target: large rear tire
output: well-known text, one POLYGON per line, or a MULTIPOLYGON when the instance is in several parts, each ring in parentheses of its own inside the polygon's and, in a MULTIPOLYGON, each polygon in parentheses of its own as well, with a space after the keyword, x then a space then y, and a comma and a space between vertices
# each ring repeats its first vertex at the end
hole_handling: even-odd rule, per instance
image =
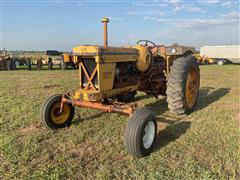
POLYGON ((130 118, 126 129, 125 136, 125 142, 128 153, 132 155, 133 157, 140 158, 149 155, 151 152, 155 143, 157 131, 157 124, 155 116, 152 111, 146 108, 143 108, 136 110, 130 118))
POLYGON ((70 104, 64 104, 63 111, 64 112, 60 113, 61 101, 62 95, 58 94, 50 97, 45 101, 42 107, 40 116, 41 118, 42 123, 46 128, 55 130, 61 128, 69 127, 70 126, 73 119, 75 110, 73 106, 70 104))
POLYGON ((169 77, 167 84, 167 92, 166 90, 168 106, 170 110, 171 111, 178 115, 185 114, 190 114, 194 109, 198 98, 200 82, 200 77, 199 66, 196 59, 192 56, 190 55, 186 57, 181 57, 174 60, 172 65, 169 77))

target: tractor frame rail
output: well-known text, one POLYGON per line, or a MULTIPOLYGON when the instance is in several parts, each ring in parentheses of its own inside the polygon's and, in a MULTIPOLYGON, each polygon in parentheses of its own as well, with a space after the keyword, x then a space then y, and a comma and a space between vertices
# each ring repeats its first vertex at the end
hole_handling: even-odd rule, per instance
POLYGON ((62 96, 61 107, 60 111, 61 113, 64 105, 64 103, 70 104, 73 106, 83 107, 87 108, 96 109, 104 112, 111 113, 113 112, 123 114, 130 116, 133 114, 134 110, 135 107, 136 109, 136 104, 127 105, 123 105, 119 103, 113 102, 108 102, 108 104, 105 104, 97 102, 93 102, 85 101, 80 99, 76 100, 73 100, 64 96, 62 96))

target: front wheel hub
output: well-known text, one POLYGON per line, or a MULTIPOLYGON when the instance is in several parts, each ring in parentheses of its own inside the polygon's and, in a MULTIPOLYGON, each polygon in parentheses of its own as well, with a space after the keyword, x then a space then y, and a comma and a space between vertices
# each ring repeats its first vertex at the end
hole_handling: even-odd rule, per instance
POLYGON ((149 121, 146 125, 144 131, 143 142, 143 146, 147 149, 152 145, 155 135, 155 126, 153 122, 154 121, 149 121))
POLYGON ((61 124, 65 122, 68 118, 70 114, 70 109, 68 105, 63 105, 63 109, 61 114, 60 110, 61 106, 61 102, 57 102, 59 103, 54 104, 51 112, 51 117, 54 122, 54 123, 59 124, 61 124))
POLYGON ((48 98, 44 103, 41 110, 41 120, 44 126, 50 129, 54 129, 55 130, 61 128, 69 127, 73 119, 75 110, 74 111, 74 107, 70 104, 66 104, 68 103, 63 104, 62 110, 61 112, 62 96, 61 94, 57 94, 48 98))
POLYGON ((194 104, 196 100, 198 92, 199 86, 199 80, 197 71, 196 67, 192 67, 189 71, 187 78, 186 85, 186 102, 188 107, 192 107, 194 104))

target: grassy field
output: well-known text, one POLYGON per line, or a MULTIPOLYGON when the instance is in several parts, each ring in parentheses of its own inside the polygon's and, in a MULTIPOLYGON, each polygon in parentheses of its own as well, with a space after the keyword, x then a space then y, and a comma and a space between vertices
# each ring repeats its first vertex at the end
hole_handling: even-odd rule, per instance
POLYGON ((156 113, 158 121, 157 145, 151 155, 142 159, 134 159, 128 155, 123 143, 125 127, 127 123, 127 117, 116 114, 106 114, 93 110, 78 108, 72 126, 69 128, 57 131, 49 131, 43 128, 39 120, 40 104, 49 96, 56 93, 64 93, 78 87, 78 72, 74 70, 65 71, 57 70, 50 71, 46 70, 29 72, 25 70, 18 70, 10 72, 0 72, 1 81, 0 86, 0 168, 0 179, 6 179, 15 178, 19 179, 46 178, 54 179, 58 178, 93 179, 110 179, 114 178, 125 179, 199 179, 240 179, 240 104, 239 100, 240 92, 240 65, 228 65, 222 66, 210 65, 201 67, 201 80, 200 97, 195 112, 185 117, 177 117, 168 111, 165 99, 146 98, 145 94, 138 94, 136 101, 145 104, 156 113))

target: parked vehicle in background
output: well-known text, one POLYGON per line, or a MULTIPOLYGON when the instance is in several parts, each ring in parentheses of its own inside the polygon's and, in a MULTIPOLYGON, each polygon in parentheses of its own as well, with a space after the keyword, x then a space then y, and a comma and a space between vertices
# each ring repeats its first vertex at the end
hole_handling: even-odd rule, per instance
POLYGON ((63 60, 62 69, 67 69, 68 67, 75 68, 73 69, 77 68, 77 64, 75 60, 73 55, 69 53, 63 53, 63 60))
POLYGON ((30 70, 31 70, 32 65, 38 66, 37 67, 37 69, 42 69, 44 65, 47 65, 49 70, 53 69, 53 66, 57 66, 61 69, 63 62, 63 57, 61 52, 54 50, 47 50, 46 52, 42 51, 12 51, 11 53, 11 57, 13 60, 15 64, 15 66, 18 66, 27 65, 27 69, 30 70))
POLYGON ((48 69, 50 70, 54 67, 52 66, 59 66, 60 70, 62 68, 63 64, 63 53, 55 50, 47 50, 46 53, 46 58, 44 60, 43 64, 47 64, 48 65, 48 69))
POLYGON ((41 69, 42 67, 42 59, 44 59, 45 53, 44 51, 11 51, 11 55, 13 60, 14 60, 16 68, 18 66, 22 66, 27 65, 27 69, 30 70, 32 65, 36 65, 38 69, 41 69))
POLYGON ((194 54, 194 55, 198 62, 198 64, 202 65, 213 64, 215 63, 214 59, 210 58, 208 58, 205 56, 201 57, 203 56, 200 56, 200 54, 194 54))
POLYGON ((4 50, 2 51, 0 51, 0 70, 14 70, 16 69, 14 61, 11 57, 11 53, 4 50))
POLYGON ((201 57, 210 58, 214 59, 214 60, 218 65, 222 65, 228 63, 240 63, 240 45, 226 45, 224 46, 204 46, 200 48, 200 55, 201 57))

